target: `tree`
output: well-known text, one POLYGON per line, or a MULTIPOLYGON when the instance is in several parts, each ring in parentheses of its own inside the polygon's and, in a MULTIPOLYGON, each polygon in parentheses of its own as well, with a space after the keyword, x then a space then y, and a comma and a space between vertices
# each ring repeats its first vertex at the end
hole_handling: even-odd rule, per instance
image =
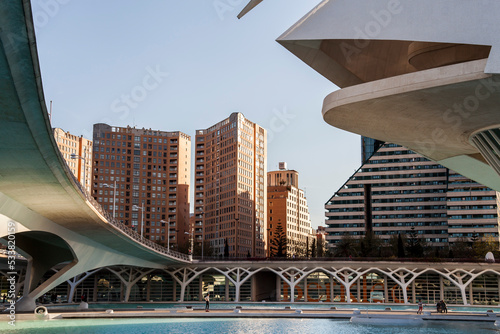
POLYGON ((317 255, 316 247, 316 243, 314 240, 311 244, 311 257, 316 257, 317 255))
POLYGON ((420 239, 414 227, 413 226, 408 234, 406 249, 410 257, 423 257, 424 250, 420 239))
POLYGON ((360 241, 359 248, 360 246, 360 255, 363 257, 375 257, 379 256, 380 248, 382 243, 379 237, 374 234, 373 232, 369 231, 367 231, 364 236, 360 241))
POLYGON ((490 236, 487 236, 480 238, 480 240, 474 243, 473 248, 474 252, 479 259, 484 259, 486 255, 488 252, 492 252, 496 258, 497 256, 498 258, 499 250, 499 245, 498 241, 496 241, 494 237, 490 236))
POLYGON ((316 245, 317 251, 317 257, 325 257, 326 251, 325 247, 325 243, 323 239, 324 238, 318 238, 316 242, 317 246, 316 245))
POLYGON ((452 253, 453 257, 458 258, 470 258, 474 257, 474 252, 468 239, 464 237, 460 237, 454 242, 453 243, 450 248, 450 253, 452 253))
MULTIPOLYGON (((209 257, 214 256, 214 249, 210 246, 210 242, 208 241, 204 241, 203 246, 203 256, 205 257, 209 257)), ((193 251, 193 255, 196 256, 201 256, 202 254, 202 247, 201 243, 195 242, 193 247, 194 247, 193 251)))
POLYGON ((306 242, 298 241, 290 240, 292 241, 288 241, 288 250, 286 255, 290 257, 290 256, 299 257, 303 258, 308 256, 308 250, 306 242))
POLYGON ((338 257, 342 257, 357 256, 357 242, 351 235, 346 232, 342 237, 341 239, 336 245, 334 252, 334 256, 338 257))
POLYGON ((405 249, 403 239, 401 233, 398 233, 397 244, 397 250, 398 258, 405 258, 405 249))
POLYGON ((225 258, 229 257, 229 249, 228 242, 227 238, 225 238, 224 253, 224 257, 227 257, 225 258))
POLYGON ((285 233, 284 233, 281 221, 279 219, 275 229, 273 237, 270 241, 270 256, 273 257, 286 257, 287 242, 285 233))

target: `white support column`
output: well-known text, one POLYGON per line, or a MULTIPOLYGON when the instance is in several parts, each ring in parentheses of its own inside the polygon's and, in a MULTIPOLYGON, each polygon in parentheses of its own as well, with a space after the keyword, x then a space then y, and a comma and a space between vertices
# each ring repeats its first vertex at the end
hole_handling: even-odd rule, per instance
POLYGON ((389 301, 388 283, 388 276, 386 275, 384 275, 384 289, 385 303, 388 303, 389 301))
POLYGON ((445 300, 444 293, 444 281, 442 276, 440 274, 439 276, 440 293, 440 300, 445 300))
POLYGON ((334 278, 331 276, 329 276, 330 284, 330 302, 334 302, 334 278))
POLYGON ((422 273, 417 274, 414 269, 411 271, 407 269, 403 268, 399 268, 387 274, 400 286, 403 294, 403 301, 406 305, 407 304, 409 303, 407 290, 409 285, 417 278, 419 274, 421 274, 422 273))
POLYGON ((198 291, 199 297, 199 301, 203 301, 204 296, 203 293, 203 275, 199 275, 199 287, 198 291))
POLYGON ((472 281, 471 281, 468 286, 469 288, 469 301, 470 305, 474 305, 473 287, 472 281))
MULTIPOLYGON (((278 275, 276 275, 276 300, 277 302, 281 302, 282 301, 281 294, 281 277, 278 275)), ((500 277, 499 279, 499 287, 500 285, 500 277)))
POLYGON ((356 297, 357 302, 361 302, 361 297, 360 299, 361 293, 361 281, 362 277, 360 275, 357 280, 353 280, 353 284, 356 283, 357 296, 356 297))
POLYGON ((94 270, 85 272, 70 279, 66 281, 68 283, 69 289, 69 294, 67 300, 68 303, 72 303, 75 293, 77 286, 90 276, 100 270, 100 268, 94 270))
MULTIPOLYGON (((411 284, 412 296, 411 296, 412 298, 411 299, 413 303, 416 303, 416 292, 415 281, 412 281, 411 284)), ((427 301, 428 303, 428 299, 427 297, 427 301)))
POLYGON ((147 279, 146 296, 146 301, 150 302, 151 300, 151 292, 150 294, 151 286, 151 275, 149 274, 146 275, 147 279))
POLYGON ((164 271, 172 276, 176 282, 180 285, 181 289, 179 298, 179 302, 183 302, 185 297, 185 291, 187 286, 196 278, 200 275, 212 268, 204 268, 203 270, 197 271, 197 268, 189 268, 185 267, 177 269, 172 272, 165 270, 164 271))
POLYGON ((308 294, 307 281, 307 277, 304 277, 303 281, 304 283, 304 290, 303 288, 304 294, 304 302, 308 302, 308 294))
POLYGON ((145 271, 135 268, 131 267, 127 268, 128 267, 123 267, 118 270, 115 270, 109 267, 108 270, 116 275, 120 279, 122 283, 125 287, 125 291, 123 297, 123 302, 128 302, 129 300, 132 287, 141 279, 146 275, 147 275, 155 269, 150 269, 145 271))
MULTIPOLYGON (((225 271, 219 268, 212 268, 225 276, 228 280, 234 284, 235 288, 235 302, 240 302, 240 296, 241 286, 256 273, 266 268, 262 267, 253 271, 249 268, 243 268, 239 267, 231 268, 226 268, 225 271), (235 279, 231 278, 231 274, 235 276, 235 279)), ((253 287, 251 290, 254 291, 253 287)))

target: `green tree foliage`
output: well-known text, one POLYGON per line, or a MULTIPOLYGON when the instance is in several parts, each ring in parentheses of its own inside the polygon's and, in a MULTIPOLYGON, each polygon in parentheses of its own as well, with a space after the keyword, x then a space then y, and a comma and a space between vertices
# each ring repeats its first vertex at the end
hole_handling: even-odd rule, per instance
POLYGON ((224 244, 225 242, 224 247, 224 257, 227 257, 225 258, 229 257, 229 249, 227 237, 226 239, 225 237, 224 244))
POLYGON ((407 237, 406 251, 407 251, 409 257, 423 257, 424 253, 424 248, 420 239, 414 227, 412 227, 407 237))
POLYGON ((478 259, 484 259, 486 255, 488 252, 492 252, 494 254, 495 258, 497 258, 499 254, 499 244, 494 237, 490 236, 487 236, 480 238, 475 242, 474 242, 472 246, 474 253, 478 259))
POLYGON ((402 234, 400 233, 398 233, 397 242, 397 252, 398 258, 405 258, 405 243, 403 240, 402 234))
POLYGON ((460 237, 451 245, 450 250, 454 258, 470 258, 474 257, 474 251, 471 244, 470 240, 464 237, 460 237))
POLYGON ((314 239, 311 244, 311 251, 310 253, 312 258, 317 257, 316 243, 314 239))
MULTIPOLYGON (((214 251, 212 247, 211 248, 210 243, 209 241, 205 241, 203 244, 203 256, 205 257, 209 257, 214 256, 214 251)), ((197 256, 201 256, 202 254, 202 247, 201 243, 195 242, 193 248, 194 246, 193 252, 194 254, 192 255, 197 256)))
POLYGON ((326 250, 326 246, 324 241, 323 240, 318 238, 318 239, 316 242, 316 246, 317 252, 316 250, 317 256, 318 257, 325 257, 327 252, 326 250))
POLYGON ((270 256, 273 257, 286 257, 287 243, 286 236, 283 230, 282 224, 281 221, 278 221, 273 237, 270 241, 270 256))
POLYGON ((358 254, 357 247, 358 242, 352 236, 347 233, 345 233, 337 244, 334 250, 334 256, 338 257, 342 257, 357 256, 358 254))
POLYGON ((360 241, 359 244, 360 256, 363 257, 379 257, 381 253, 381 250, 382 242, 379 237, 374 234, 373 232, 369 231, 368 231, 360 241))

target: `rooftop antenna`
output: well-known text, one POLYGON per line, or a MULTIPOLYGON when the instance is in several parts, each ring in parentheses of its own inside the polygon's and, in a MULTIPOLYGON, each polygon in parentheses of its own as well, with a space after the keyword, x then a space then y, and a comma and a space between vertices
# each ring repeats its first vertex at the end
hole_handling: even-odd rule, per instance
POLYGON ((50 124, 51 123, 52 109, 52 99, 50 102, 49 120, 50 124))

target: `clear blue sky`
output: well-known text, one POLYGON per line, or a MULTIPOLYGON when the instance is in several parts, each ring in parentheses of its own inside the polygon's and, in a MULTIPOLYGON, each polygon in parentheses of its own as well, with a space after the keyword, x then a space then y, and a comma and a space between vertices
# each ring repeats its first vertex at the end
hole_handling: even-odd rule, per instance
POLYGON ((316 5, 320 0, 266 0, 239 21, 236 16, 248 0, 105 0, 32 0, 39 55, 46 100, 53 101, 52 126, 91 139, 92 124, 102 122, 117 126, 134 126, 169 131, 182 131, 194 137, 195 130, 208 128, 234 112, 240 112, 269 131, 268 156, 268 170, 276 170, 280 161, 286 161, 289 168, 300 172, 299 186, 306 191, 313 226, 324 225, 324 204, 360 165, 360 140, 358 136, 331 127, 322 120, 321 110, 323 98, 338 88, 277 43, 275 39, 316 5))

